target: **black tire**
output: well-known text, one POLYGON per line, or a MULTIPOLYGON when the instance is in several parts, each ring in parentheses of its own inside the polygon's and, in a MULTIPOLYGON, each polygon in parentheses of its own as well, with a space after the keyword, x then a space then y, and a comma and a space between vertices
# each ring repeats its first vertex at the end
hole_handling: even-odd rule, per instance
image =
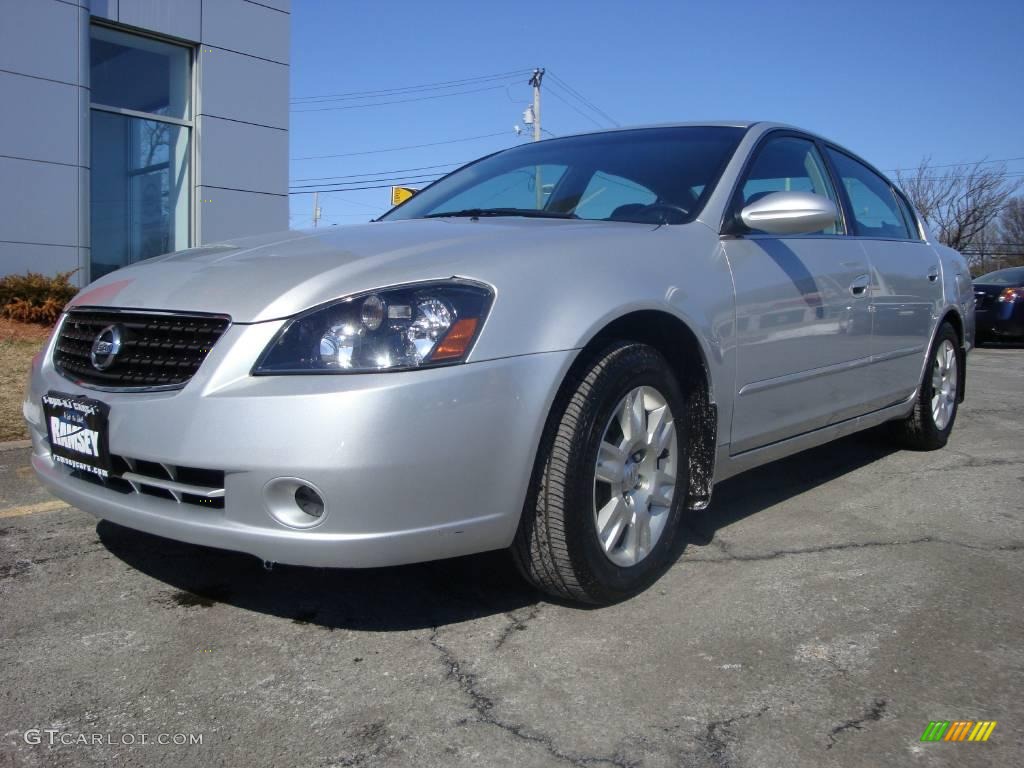
POLYGON ((939 329, 931 348, 916 402, 912 411, 907 418, 891 423, 896 438, 904 447, 914 450, 926 451, 939 449, 945 446, 955 423, 958 407, 959 396, 954 399, 952 413, 945 427, 940 429, 933 418, 931 403, 934 392, 932 380, 933 369, 936 364, 937 351, 944 341, 950 341, 957 353, 955 357, 957 372, 957 386, 961 387, 964 380, 962 365, 962 357, 959 353, 960 341, 955 329, 948 323, 944 323, 939 329))
POLYGON ((610 604, 632 597, 654 583, 674 560, 688 482, 686 400, 664 357, 650 345, 616 341, 574 367, 555 401, 539 450, 530 489, 511 552, 519 572, 533 585, 556 598, 588 604, 610 604), (653 386, 666 400, 674 419, 678 448, 676 485, 663 532, 647 556, 631 567, 619 567, 606 556, 599 544, 594 511, 595 464, 603 430, 623 397, 638 386, 653 386))

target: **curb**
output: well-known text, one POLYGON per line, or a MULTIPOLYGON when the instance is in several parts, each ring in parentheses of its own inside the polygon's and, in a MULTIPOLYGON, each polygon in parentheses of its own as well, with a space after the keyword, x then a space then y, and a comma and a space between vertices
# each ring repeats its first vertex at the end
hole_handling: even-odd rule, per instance
POLYGON ((25 439, 23 440, 17 440, 4 442, 0 442, 0 452, 19 449, 30 448, 32 444, 31 439, 25 439))

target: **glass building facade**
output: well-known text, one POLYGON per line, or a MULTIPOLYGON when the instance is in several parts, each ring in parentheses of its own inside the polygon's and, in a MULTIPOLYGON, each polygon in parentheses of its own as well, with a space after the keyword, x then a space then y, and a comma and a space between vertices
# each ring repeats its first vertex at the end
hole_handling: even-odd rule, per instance
POLYGON ((290 0, 18 0, 0 3, 0 133, 0 274, 69 272, 80 287, 121 267, 168 252, 288 227, 288 171, 290 0))

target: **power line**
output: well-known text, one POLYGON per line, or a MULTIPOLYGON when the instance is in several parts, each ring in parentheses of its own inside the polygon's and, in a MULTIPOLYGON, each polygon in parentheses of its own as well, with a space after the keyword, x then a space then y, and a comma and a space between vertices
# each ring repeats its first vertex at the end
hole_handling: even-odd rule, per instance
POLYGON ((289 159, 296 161, 328 159, 357 156, 407 150, 465 142, 508 135, 508 131, 501 132, 421 144, 345 153, 328 155, 294 157, 289 159))
POLYGON ((291 114, 298 114, 312 112, 337 111, 379 107, 380 106, 417 102, 449 97, 466 95, 504 89, 504 85, 494 85, 471 90, 425 96, 364 104, 324 107, 318 107, 307 109, 290 109, 291 114))
POLYGON ((585 97, 577 90, 571 86, 563 79, 553 72, 549 72, 550 76, 564 89, 596 113, 616 127, 621 127, 617 121, 598 107, 591 101, 585 97))
POLYGON ((423 170, 427 170, 447 167, 455 165, 465 165, 467 161, 456 162, 411 168, 388 170, 363 173, 321 177, 310 177, 293 179, 293 181, 329 181, 334 180, 370 176, 376 176, 398 174, 423 170))
MULTIPOLYGON (((297 191, 291 191, 287 193, 290 195, 298 195, 313 194, 317 192, 322 193, 359 191, 366 190, 381 189, 390 188, 394 184, 382 184, 380 185, 375 185, 334 189, 307 190, 297 191)), ((435 180, 421 182, 427 184, 435 180)))
MULTIPOLYGON (((904 180, 908 182, 925 181, 941 181, 949 179, 961 179, 970 177, 970 173, 951 173, 940 176, 909 177, 904 180)), ((1012 173, 1005 173, 1002 175, 1005 179, 1020 178, 1024 177, 1024 172, 1014 172, 1012 173)))
POLYGON ((379 206, 367 204, 367 203, 347 198, 333 197, 331 202, 338 202, 368 208, 374 210, 379 209, 379 206))
MULTIPOLYGON (((985 160, 971 162, 955 163, 936 165, 928 164, 927 168, 931 169, 936 168, 972 167, 978 165, 1012 162, 1024 160, 1024 157, 1015 157, 1003 159, 985 160)), ((889 169, 885 169, 885 173, 904 171, 917 171, 920 166, 913 167, 889 169)))
POLYGON ((549 92, 565 104, 599 128, 604 128, 605 126, 598 122, 595 118, 578 108, 561 95, 549 85, 549 92))
POLYGON ((360 184, 382 182, 403 181, 418 182, 428 178, 433 179, 440 178, 436 172, 431 174, 421 174, 396 177, 390 177, 372 178, 349 182, 330 182, 317 184, 295 185, 291 185, 289 189, 301 189, 322 188, 326 186, 331 186, 349 184, 360 184))
POLYGON ((453 88, 477 82, 518 77, 531 71, 528 68, 509 72, 426 84, 368 91, 359 91, 298 97, 290 99, 291 103, 313 102, 318 101, 369 98, 380 96, 396 95, 405 92, 436 90, 447 88, 453 88))

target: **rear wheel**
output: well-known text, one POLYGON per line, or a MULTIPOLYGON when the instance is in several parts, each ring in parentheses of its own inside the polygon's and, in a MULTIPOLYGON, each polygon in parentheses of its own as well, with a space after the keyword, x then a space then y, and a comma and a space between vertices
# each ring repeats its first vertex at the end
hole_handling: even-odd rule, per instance
POLYGON ((530 491, 513 547, 513 556, 521 573, 534 585, 553 596, 586 603, 607 604, 633 596, 654 582, 671 562, 687 487, 685 399, 663 356, 650 345, 618 341, 599 353, 566 383, 557 401, 540 450, 530 491))
POLYGON ((940 328, 933 343, 914 409, 907 418, 894 423, 897 436, 908 447, 918 450, 934 450, 945 446, 954 424, 958 408, 959 390, 963 377, 960 369, 959 338, 951 325, 945 322, 940 328))

